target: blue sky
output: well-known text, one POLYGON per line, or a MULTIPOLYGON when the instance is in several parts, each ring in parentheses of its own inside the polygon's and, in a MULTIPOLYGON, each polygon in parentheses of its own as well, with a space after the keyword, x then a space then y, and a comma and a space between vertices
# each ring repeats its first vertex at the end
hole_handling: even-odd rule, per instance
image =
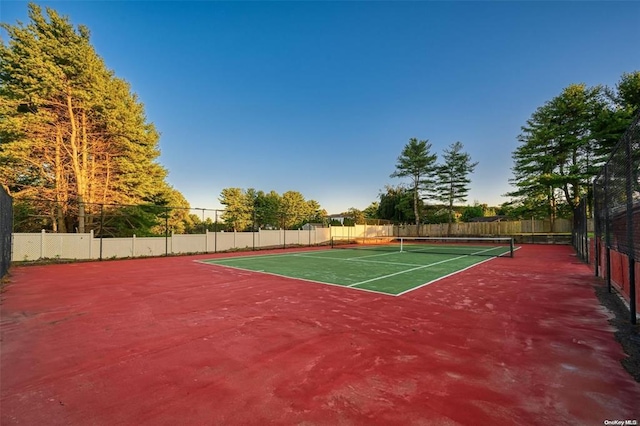
MULTIPOLYGON (((378 199, 385 186, 402 182, 391 177, 398 156, 409 138, 429 139, 438 155, 454 141, 462 142, 474 161, 480 162, 473 174, 469 201, 498 205, 508 200, 501 196, 510 190, 512 158, 520 128, 535 110, 572 83, 615 86, 623 72, 640 70, 640 2, 582 2, 578 1, 500 2, 473 1, 371 2, 286 2, 55 1, 36 2, 89 27, 95 49, 117 76, 126 79, 145 105, 148 118, 161 133, 159 162, 169 170, 168 182, 184 194, 192 207, 220 208, 219 198, 222 188, 235 187, 282 192, 293 190, 319 202, 330 214, 353 208, 363 209, 378 199)), ((4 23, 27 22, 27 2, 4 0, 0 4, 0 18, 4 23)))

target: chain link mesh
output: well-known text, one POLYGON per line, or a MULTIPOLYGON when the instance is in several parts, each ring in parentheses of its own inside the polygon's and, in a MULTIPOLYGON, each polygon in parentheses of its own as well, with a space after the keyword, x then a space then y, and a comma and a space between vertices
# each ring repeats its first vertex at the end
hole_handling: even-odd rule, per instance
POLYGON ((596 227, 596 235, 604 241, 606 246, 633 259, 640 259, 640 115, 638 115, 613 150, 609 159, 594 182, 594 212, 596 227))
POLYGON ((11 260, 11 251, 12 247, 11 243, 13 222, 13 202, 11 197, 6 192, 4 188, 0 187, 0 278, 4 277, 9 268, 11 260))

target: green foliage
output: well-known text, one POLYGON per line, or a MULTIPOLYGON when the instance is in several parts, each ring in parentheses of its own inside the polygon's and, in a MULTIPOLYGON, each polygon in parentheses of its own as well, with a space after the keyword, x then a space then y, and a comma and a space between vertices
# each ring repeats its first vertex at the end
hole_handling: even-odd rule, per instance
POLYGON ((455 215, 447 208, 443 206, 431 206, 425 210, 424 217, 424 223, 431 224, 435 224, 455 222, 455 215))
POLYGON ((518 138, 520 145, 513 153, 514 162, 512 183, 517 189, 507 195, 515 198, 509 214, 527 217, 548 217, 552 219, 572 214, 582 198, 588 195, 591 188, 591 181, 607 158, 612 146, 618 141, 630 123, 633 112, 638 110, 640 87, 640 72, 623 75, 616 92, 601 86, 589 87, 583 84, 574 84, 564 89, 562 93, 538 108, 527 122, 518 138))
POLYGON ((436 183, 433 196, 435 200, 445 203, 448 207, 448 212, 447 216, 449 225, 448 234, 451 230, 451 225, 455 220, 453 209, 454 203, 466 201, 470 182, 469 174, 473 172, 478 163, 472 163, 470 154, 463 152, 463 144, 460 142, 455 142, 449 148, 444 150, 443 157, 444 162, 437 167, 436 176, 436 183))
POLYGON ((346 226, 352 226, 356 224, 365 224, 365 216, 363 212, 356 208, 350 207, 347 212, 343 212, 344 219, 343 224, 346 226))
POLYGON ((281 196, 273 190, 268 193, 264 193, 263 191, 258 191, 252 204, 250 204, 249 208, 255 210, 255 220, 257 228, 271 228, 276 229, 282 227, 280 213, 281 196))
POLYGON ((468 222, 472 219, 485 216, 483 206, 477 204, 473 206, 466 206, 462 212, 461 219, 462 222, 468 222))
POLYGON ((232 229, 238 231, 246 231, 260 228, 273 229, 298 229, 307 223, 323 223, 326 213, 315 200, 306 200, 301 193, 294 191, 288 191, 281 195, 274 191, 267 193, 251 188, 245 191, 240 188, 224 188, 219 199, 222 204, 226 206, 221 220, 232 229))
POLYGON ((160 206, 148 205, 141 205, 137 206, 105 206, 106 212, 104 216, 104 222, 101 235, 99 232, 95 235, 106 237, 130 237, 134 235, 141 237, 160 235, 156 232, 154 232, 154 228, 160 225, 165 208, 160 206))
MULTIPOLYGON (((386 186, 386 193, 380 193, 380 201, 378 206, 377 217, 381 219, 390 220, 396 223, 408 223, 415 222, 414 205, 414 197, 412 191, 400 185, 396 187, 390 186, 386 186)), ((421 213, 425 205, 420 198, 418 201, 418 208, 421 213)))
POLYGON ((379 206, 379 202, 373 201, 368 207, 363 210, 363 213, 366 219, 379 219, 378 214, 379 206))
POLYGON ((235 231, 242 231, 248 229, 253 224, 252 209, 254 200, 249 197, 241 188, 224 188, 221 193, 220 200, 221 204, 225 205, 225 211, 222 216, 222 220, 235 231))
POLYGON ((40 232, 41 230, 50 228, 50 222, 54 216, 50 214, 48 215, 42 215, 38 213, 47 211, 31 203, 25 202, 24 200, 16 199, 13 203, 13 228, 14 232, 40 232))
MULTIPOLYGON (((153 125, 146 120, 144 107, 124 80, 117 78, 96 53, 90 42, 89 30, 83 26, 74 27, 67 18, 59 15, 52 9, 46 9, 46 15, 36 4, 29 4, 29 24, 1 25, 8 35, 8 41, 0 44, 0 171, 0 177, 15 198, 42 198, 58 208, 40 211, 53 231, 68 232, 77 229, 84 232, 91 215, 82 215, 83 205, 116 204, 140 204, 153 197, 161 197, 174 190, 165 183, 166 170, 157 163, 159 136, 153 125)), ((140 232, 147 232, 146 219, 129 223, 125 227, 141 224, 140 232)))
POLYGON ((430 152, 432 145, 426 140, 419 141, 415 138, 411 138, 405 146, 397 160, 395 172, 389 176, 392 177, 409 178, 413 199, 413 214, 416 224, 420 224, 421 193, 425 191, 429 192, 433 190, 434 178, 437 168, 436 161, 438 156, 430 152))

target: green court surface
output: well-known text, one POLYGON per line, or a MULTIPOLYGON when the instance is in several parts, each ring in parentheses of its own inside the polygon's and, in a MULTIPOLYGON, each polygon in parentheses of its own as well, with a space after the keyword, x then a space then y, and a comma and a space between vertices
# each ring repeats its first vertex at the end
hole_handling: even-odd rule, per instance
POLYGON ((205 263, 311 281, 326 284, 337 285, 398 296, 425 285, 493 258, 492 257, 463 254, 444 254, 404 251, 373 251, 358 249, 297 252, 293 253, 234 257, 230 258, 204 260, 205 263))

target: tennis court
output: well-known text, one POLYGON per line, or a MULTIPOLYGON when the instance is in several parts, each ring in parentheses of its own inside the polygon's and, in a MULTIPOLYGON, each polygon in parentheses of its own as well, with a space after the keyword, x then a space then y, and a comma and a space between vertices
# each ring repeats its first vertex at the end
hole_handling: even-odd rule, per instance
MULTIPOLYGON (((466 256, 480 263, 397 297, 375 291, 358 291, 346 286, 364 278, 358 276, 340 285, 324 285, 247 269, 259 260, 271 259, 267 266, 310 260, 330 270, 345 262, 347 272, 368 260, 407 259, 427 253, 399 253, 347 261, 354 256, 390 253, 386 251, 325 249, 275 250, 258 257, 250 252, 15 267, 2 295, 0 318, 0 424, 5 425, 284 425, 347 426, 464 425, 521 425, 544 426, 552 424, 602 425, 606 421, 639 419, 640 386, 619 363, 625 355, 608 322, 611 314, 598 303, 593 286, 603 285, 569 247, 524 245, 511 257, 466 256), (228 267, 239 261, 243 268, 228 267), (222 264, 204 264, 209 259, 222 264)), ((420 268, 429 257, 420 257, 420 268)))
POLYGON ((202 261, 209 264, 264 273, 325 284, 344 286, 350 288, 399 296, 498 256, 513 256, 514 247, 511 239, 406 238, 390 239, 372 242, 344 240, 332 243, 340 250, 314 251, 240 257, 202 261))

